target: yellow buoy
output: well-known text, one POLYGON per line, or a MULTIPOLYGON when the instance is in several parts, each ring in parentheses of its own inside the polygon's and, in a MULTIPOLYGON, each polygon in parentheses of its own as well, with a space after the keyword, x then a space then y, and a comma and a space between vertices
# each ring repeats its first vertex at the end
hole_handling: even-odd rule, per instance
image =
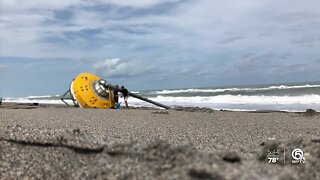
MULTIPOLYGON (((66 100, 71 101, 75 107, 89 108, 116 108, 114 98, 114 91, 119 92, 123 92, 124 89, 118 87, 108 83, 106 80, 102 79, 98 76, 90 73, 81 73, 75 78, 74 78, 68 91, 67 91, 62 95, 61 100, 68 106, 70 106, 66 100)), ((151 103, 158 106, 166 109, 170 109, 170 107, 143 97, 137 94, 132 93, 128 91, 128 95, 134 97, 143 101, 151 103)))
POLYGON ((102 79, 98 76, 90 73, 81 73, 75 78, 71 84, 70 90, 73 97, 77 102, 80 107, 87 108, 115 108, 114 95, 112 88, 112 87, 108 86, 107 81, 106 81, 102 79))

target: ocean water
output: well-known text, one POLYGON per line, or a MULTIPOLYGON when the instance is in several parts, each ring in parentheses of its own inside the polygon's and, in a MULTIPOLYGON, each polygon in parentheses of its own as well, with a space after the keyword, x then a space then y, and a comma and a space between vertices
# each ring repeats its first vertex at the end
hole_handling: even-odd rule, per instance
MULTIPOLYGON (((172 107, 178 106, 197 107, 205 107, 220 110, 220 109, 229 110, 244 111, 267 110, 275 110, 301 112, 309 108, 320 111, 320 83, 302 83, 300 84, 279 84, 259 85, 224 87, 191 88, 183 89, 165 89, 141 91, 131 91, 133 92, 153 100, 172 107)), ((34 96, 12 98, 14 97, 7 97, 2 100, 5 102, 32 103, 63 104, 60 100, 60 95, 34 96)), ((138 106, 156 107, 151 104, 132 97, 128 101, 130 106, 138 106)))

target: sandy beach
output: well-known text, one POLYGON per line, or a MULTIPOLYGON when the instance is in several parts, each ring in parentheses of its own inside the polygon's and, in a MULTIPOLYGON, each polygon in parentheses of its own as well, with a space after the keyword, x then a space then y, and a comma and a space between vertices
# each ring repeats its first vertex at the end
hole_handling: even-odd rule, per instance
POLYGON ((203 109, 188 110, 183 108, 174 110, 134 109, 123 110, 101 109, 83 109, 54 106, 39 106, 8 104, 2 104, 0 108, 0 169, 1 179, 29 178, 42 179, 187 179, 320 179, 320 114, 272 112, 245 112, 211 111, 203 109), (305 163, 292 164, 291 151, 297 147, 304 151, 305 163), (268 163, 268 152, 279 151, 276 163, 268 163))

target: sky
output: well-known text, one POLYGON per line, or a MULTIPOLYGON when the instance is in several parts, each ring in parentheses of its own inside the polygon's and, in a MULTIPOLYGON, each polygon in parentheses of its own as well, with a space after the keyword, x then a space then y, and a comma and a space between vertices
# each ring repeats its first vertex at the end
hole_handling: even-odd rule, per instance
POLYGON ((48 95, 63 94, 69 87, 71 80, 78 74, 82 72, 89 72, 97 74, 111 83, 124 85, 130 90, 181 88, 223 86, 296 82, 311 82, 320 80, 320 0, 163 0, 16 0, 0 0, 0 96, 5 97, 35 95, 48 95))

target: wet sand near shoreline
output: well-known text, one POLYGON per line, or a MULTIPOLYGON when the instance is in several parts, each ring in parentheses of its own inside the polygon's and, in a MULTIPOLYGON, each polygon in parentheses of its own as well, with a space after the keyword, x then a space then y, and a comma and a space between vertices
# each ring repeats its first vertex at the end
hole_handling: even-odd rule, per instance
POLYGON ((1 178, 5 179, 27 177, 54 179, 61 178, 72 179, 76 178, 95 179, 273 179, 320 179, 320 115, 316 113, 311 116, 300 113, 266 112, 245 112, 211 111, 204 109, 180 109, 167 111, 151 109, 123 109, 119 110, 105 109, 88 109, 68 108, 61 106, 47 105, 43 106, 4 104, 0 108, 0 170, 1 178), (304 150, 305 163, 292 164, 291 152, 295 147, 304 150), (268 162, 268 151, 279 150, 278 162, 274 164, 268 162))

